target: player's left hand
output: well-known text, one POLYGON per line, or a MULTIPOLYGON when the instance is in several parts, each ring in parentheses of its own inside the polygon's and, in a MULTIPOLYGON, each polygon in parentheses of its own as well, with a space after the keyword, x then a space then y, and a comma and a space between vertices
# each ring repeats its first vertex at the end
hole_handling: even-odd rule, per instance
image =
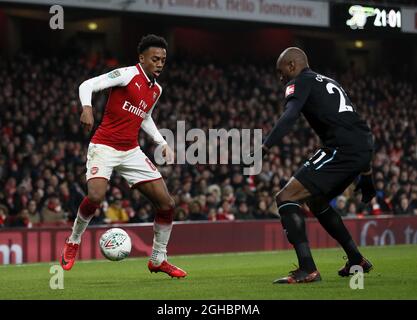
POLYGON ((360 190, 362 194, 362 200, 360 200, 364 203, 369 203, 376 194, 375 186, 373 181, 372 174, 363 175, 363 173, 360 177, 359 181, 354 190, 355 192, 360 190))
POLYGON ((169 146, 170 145, 166 144, 162 147, 162 155, 166 161, 167 164, 172 164, 174 163, 174 159, 175 155, 173 151, 169 146))

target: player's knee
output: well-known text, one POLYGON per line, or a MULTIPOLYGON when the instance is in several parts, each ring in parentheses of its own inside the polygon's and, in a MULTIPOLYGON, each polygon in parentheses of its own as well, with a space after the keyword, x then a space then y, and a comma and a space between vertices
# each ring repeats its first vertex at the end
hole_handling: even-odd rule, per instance
POLYGON ((89 191, 88 196, 87 196, 90 201, 97 204, 101 204, 104 200, 105 196, 105 194, 100 192, 94 191, 89 191))
POLYGON ((278 192, 275 197, 276 202, 278 207, 285 202, 290 201, 291 201, 284 190, 283 190, 279 192, 278 192))
POLYGON ((320 200, 315 200, 317 199, 313 200, 307 201, 307 204, 309 208, 314 215, 318 215, 323 212, 324 212, 329 208, 329 204, 327 201, 319 199, 320 200))
POLYGON ((175 200, 171 197, 169 197, 164 204, 165 208, 163 209, 174 209, 175 207, 175 200))
POLYGON ((155 203, 156 208, 162 210, 167 210, 174 209, 175 207, 175 200, 170 196, 168 197, 167 197, 163 200, 157 203, 155 203))

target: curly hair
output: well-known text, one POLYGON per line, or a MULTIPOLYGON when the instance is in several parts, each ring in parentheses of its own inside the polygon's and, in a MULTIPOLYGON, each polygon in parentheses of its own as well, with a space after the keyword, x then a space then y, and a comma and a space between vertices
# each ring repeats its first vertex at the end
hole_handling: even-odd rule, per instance
POLYGON ((149 48, 152 47, 167 49, 168 45, 167 41, 162 37, 153 34, 149 34, 147 35, 142 37, 137 49, 139 54, 141 54, 149 48))

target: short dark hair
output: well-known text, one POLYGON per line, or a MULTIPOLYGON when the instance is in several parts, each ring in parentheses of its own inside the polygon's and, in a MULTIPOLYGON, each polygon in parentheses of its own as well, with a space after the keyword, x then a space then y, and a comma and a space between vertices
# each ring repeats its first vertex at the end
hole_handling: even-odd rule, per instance
POLYGON ((138 49, 138 53, 141 54, 146 50, 151 47, 155 47, 160 48, 167 49, 168 45, 167 41, 162 37, 158 36, 154 34, 149 34, 147 35, 142 37, 137 49, 138 49))

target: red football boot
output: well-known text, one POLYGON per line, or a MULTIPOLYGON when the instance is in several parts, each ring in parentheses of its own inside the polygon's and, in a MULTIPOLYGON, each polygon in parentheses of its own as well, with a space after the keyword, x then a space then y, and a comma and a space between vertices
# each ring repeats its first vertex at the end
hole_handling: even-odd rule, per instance
POLYGON ((159 272, 163 272, 167 274, 172 277, 181 278, 187 276, 187 273, 181 269, 171 264, 167 261, 165 260, 158 266, 154 265, 151 260, 149 260, 148 264, 148 268, 152 274, 154 271, 155 273, 159 272))
POLYGON ((64 247, 63 251, 61 255, 60 264, 64 270, 68 270, 67 271, 71 269, 75 262, 75 260, 79 246, 79 244, 67 242, 69 241, 67 240, 64 246, 64 247))

